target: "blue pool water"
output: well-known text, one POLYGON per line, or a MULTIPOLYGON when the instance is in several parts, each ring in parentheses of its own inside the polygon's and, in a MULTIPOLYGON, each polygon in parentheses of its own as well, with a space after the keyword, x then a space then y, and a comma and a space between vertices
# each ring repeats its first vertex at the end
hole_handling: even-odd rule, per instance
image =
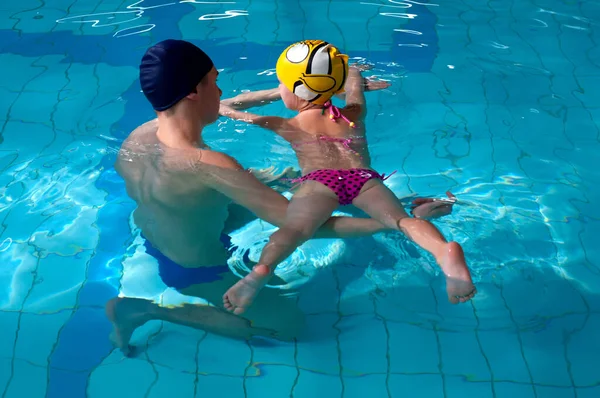
MULTIPOLYGON (((24 0, 4 2, 0 8, 0 226, 0 392, 2 398, 141 397, 455 397, 594 398, 600 396, 600 227, 600 173, 596 171, 600 150, 600 3, 593 1, 501 1, 451 0, 426 3, 406 0, 323 1, 309 0, 186 1, 174 0, 24 0), (443 281, 429 258, 402 238, 390 233, 352 241, 331 240, 308 242, 283 265, 304 270, 294 287, 310 328, 328 338, 294 344, 252 345, 160 322, 149 322, 133 336, 141 354, 131 360, 112 348, 102 305, 117 293, 175 303, 185 299, 160 283, 155 264, 144 255, 132 233, 130 216, 133 206, 112 166, 120 143, 132 129, 154 116, 140 91, 136 68, 145 48, 167 37, 191 40, 207 51, 221 71, 219 82, 225 97, 244 91, 275 86, 274 61, 288 43, 313 37, 333 42, 352 56, 375 64, 370 74, 392 81, 389 90, 368 94, 368 132, 374 167, 383 172, 399 171, 387 182, 398 196, 456 194, 461 202, 452 215, 436 222, 445 235, 463 244, 480 293, 471 303, 451 307, 444 296, 443 281)), ((248 167, 296 165, 291 150, 264 131, 223 120, 207 129, 204 138, 248 167)), ((232 237, 254 256, 272 231, 252 223, 232 237)), ((287 114, 282 104, 272 104, 264 112, 287 114)))

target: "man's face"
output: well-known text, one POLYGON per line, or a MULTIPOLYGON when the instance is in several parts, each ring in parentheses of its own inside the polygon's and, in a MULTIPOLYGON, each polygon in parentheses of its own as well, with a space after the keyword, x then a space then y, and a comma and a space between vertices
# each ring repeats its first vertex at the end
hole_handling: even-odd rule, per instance
POLYGON ((218 119, 219 115, 220 100, 222 93, 221 89, 218 87, 217 82, 218 71, 213 67, 209 73, 203 78, 196 88, 198 95, 198 109, 202 116, 203 120, 207 123, 213 123, 218 119))

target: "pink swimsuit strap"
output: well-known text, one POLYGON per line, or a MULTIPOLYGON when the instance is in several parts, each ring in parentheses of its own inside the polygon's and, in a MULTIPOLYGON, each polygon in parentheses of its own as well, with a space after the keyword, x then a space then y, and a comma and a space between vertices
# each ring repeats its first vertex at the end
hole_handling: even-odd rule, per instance
POLYGON ((337 119, 341 118, 347 122, 351 128, 356 128, 355 123, 351 121, 341 113, 340 109, 334 105, 333 105, 331 101, 327 101, 324 105, 323 112, 321 113, 325 113, 325 109, 329 109, 329 117, 334 123, 337 119))

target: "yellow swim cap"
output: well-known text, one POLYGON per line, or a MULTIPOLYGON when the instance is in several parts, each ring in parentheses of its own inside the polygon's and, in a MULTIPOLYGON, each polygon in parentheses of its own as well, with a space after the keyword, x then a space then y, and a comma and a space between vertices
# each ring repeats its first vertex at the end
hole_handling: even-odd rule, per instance
POLYGON ((282 52, 276 64, 276 73, 281 83, 297 96, 317 105, 323 105, 335 94, 343 92, 348 72, 348 56, 340 53, 336 47, 321 40, 306 40, 291 45, 282 52))

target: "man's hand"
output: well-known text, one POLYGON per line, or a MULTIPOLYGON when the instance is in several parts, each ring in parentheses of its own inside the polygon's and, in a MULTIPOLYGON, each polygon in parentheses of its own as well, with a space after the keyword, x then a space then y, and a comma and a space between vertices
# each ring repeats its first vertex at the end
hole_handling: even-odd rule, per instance
POLYGON ((249 171, 255 176, 264 184, 281 193, 289 190, 294 184, 290 181, 301 176, 301 172, 291 167, 287 167, 281 172, 277 173, 275 167, 273 166, 263 169, 254 169, 250 168, 249 171))
POLYGON ((430 219, 438 218, 452 213, 453 207, 457 200, 457 199, 449 190, 446 193, 448 199, 420 198, 420 197, 413 199, 411 213, 415 218, 430 219))

